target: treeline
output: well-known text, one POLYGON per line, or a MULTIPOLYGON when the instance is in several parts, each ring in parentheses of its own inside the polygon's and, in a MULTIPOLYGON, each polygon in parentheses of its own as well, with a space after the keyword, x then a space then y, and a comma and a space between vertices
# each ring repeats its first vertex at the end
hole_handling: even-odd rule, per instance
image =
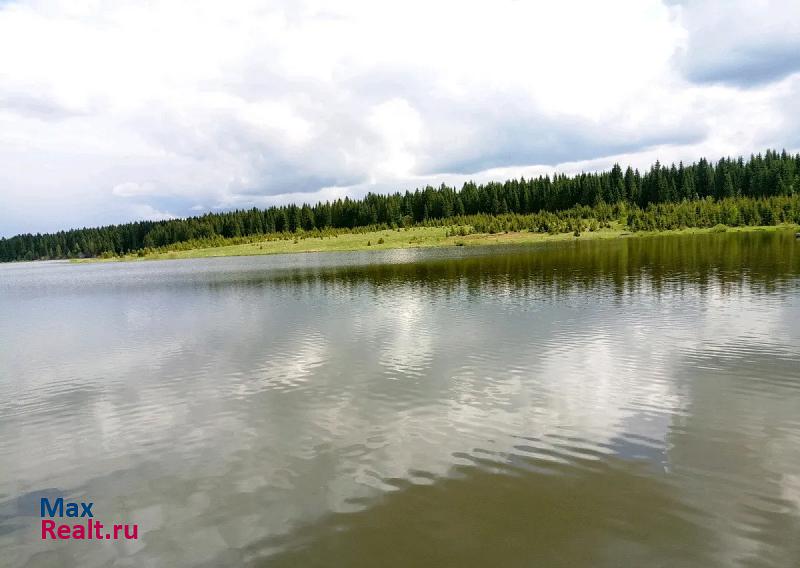
POLYGON ((512 213, 496 215, 483 214, 451 218, 448 222, 453 226, 453 234, 467 234, 460 231, 461 227, 468 227, 470 232, 485 233, 494 233, 524 231, 555 234, 568 232, 578 234, 585 231, 594 231, 617 223, 633 231, 653 231, 692 228, 704 228, 771 225, 784 224, 800 224, 800 193, 793 195, 757 198, 743 197, 733 197, 717 200, 711 197, 677 202, 652 203, 644 208, 621 201, 614 204, 601 203, 593 207, 577 206, 570 209, 556 212, 541 212, 527 215, 512 213))
MULTIPOLYGON (((629 167, 624 170, 617 164, 607 172, 548 176, 482 184, 466 182, 460 190, 445 185, 386 195, 369 194, 362 199, 345 198, 330 202, 234 211, 166 221, 145 221, 94 228, 79 229, 47 234, 26 234, 0 240, 0 261, 68 258, 126 254, 146 248, 159 248, 187 241, 212 242, 258 235, 378 226, 394 227, 444 222, 469 216, 540 215, 544 220, 575 218, 573 214, 546 216, 579 208, 622 207, 638 212, 625 219, 633 230, 665 228, 675 223, 659 218, 667 212, 652 205, 696 202, 726 202, 730 199, 744 198, 757 199, 794 195, 800 186, 800 156, 771 150, 746 159, 723 158, 715 164, 703 159, 691 165, 665 166, 657 162, 644 174, 629 167)), ((686 205, 680 214, 684 226, 698 226, 689 218, 692 205, 686 205)), ((719 222, 726 224, 753 224, 748 222, 719 222)), ((551 231, 547 220, 542 230, 551 231)), ((763 216, 763 224, 772 224, 763 216)))

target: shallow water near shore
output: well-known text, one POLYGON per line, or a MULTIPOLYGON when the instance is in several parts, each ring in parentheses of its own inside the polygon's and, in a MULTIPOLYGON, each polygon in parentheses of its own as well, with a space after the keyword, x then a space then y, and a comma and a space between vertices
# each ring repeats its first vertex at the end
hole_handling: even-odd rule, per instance
POLYGON ((99 264, 37 263, 0 266, 0 566, 776 566, 800 566, 800 242, 789 231, 670 236, 510 247, 403 250, 99 264), (94 503, 94 516, 105 522, 138 523, 138 541, 41 541, 38 500, 44 495, 94 503))

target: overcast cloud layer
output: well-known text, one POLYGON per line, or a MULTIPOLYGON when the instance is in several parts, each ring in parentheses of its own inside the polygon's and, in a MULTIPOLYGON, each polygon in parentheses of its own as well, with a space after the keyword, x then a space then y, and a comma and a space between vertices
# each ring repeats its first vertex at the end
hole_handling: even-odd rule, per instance
POLYGON ((617 161, 643 167, 658 158, 664 162, 750 153, 768 148, 800 148, 800 3, 795 1, 713 0, 705 2, 664 0, 524 2, 499 0, 481 3, 424 1, 380 2, 43 2, 0 2, 0 235, 194 214, 201 212, 408 189, 431 184, 497 179, 550 172, 601 169, 617 161))

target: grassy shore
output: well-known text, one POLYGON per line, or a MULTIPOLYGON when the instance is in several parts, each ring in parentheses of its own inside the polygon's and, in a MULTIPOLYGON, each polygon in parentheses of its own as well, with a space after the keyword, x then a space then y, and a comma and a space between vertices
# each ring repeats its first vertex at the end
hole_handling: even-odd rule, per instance
POLYGON ((150 253, 140 256, 134 254, 107 259, 80 259, 72 262, 109 262, 149 260, 199 258, 316 252, 323 252, 464 246, 485 246, 509 244, 529 244, 585 240, 640 238, 656 235, 681 235, 720 232, 740 232, 796 230, 796 225, 697 228, 669 231, 647 232, 632 232, 621 226, 584 232, 577 237, 571 233, 549 234, 525 232, 514 232, 491 234, 480 233, 463 236, 448 236, 448 227, 414 227, 406 229, 341 234, 337 236, 295 238, 255 241, 251 243, 150 253))

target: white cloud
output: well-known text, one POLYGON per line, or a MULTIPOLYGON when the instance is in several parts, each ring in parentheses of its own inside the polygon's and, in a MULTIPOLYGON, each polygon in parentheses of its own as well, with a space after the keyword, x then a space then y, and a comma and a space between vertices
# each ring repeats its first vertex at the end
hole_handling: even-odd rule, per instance
POLYGON ((629 0, 609 5, 583 0, 554 3, 421 1, 377 3, 350 0, 331 7, 319 2, 181 2, 42 2, 21 0, 0 5, 0 199, 0 234, 129 220, 131 201, 180 215, 195 213, 197 203, 214 210, 412 188, 422 184, 487 179, 557 167, 602 167, 618 159, 641 165, 657 156, 661 161, 754 152, 767 146, 799 146, 791 103, 799 93, 793 57, 779 55, 796 44, 798 18, 772 18, 797 12, 791 1, 741 5, 749 17, 738 18, 723 4, 629 0))
POLYGON ((131 221, 146 220, 159 221, 163 220, 174 219, 176 216, 168 212, 158 210, 147 204, 138 204, 130 207, 131 217, 131 221))
POLYGON ((800 70, 800 3, 769 0, 685 0, 676 2, 680 20, 687 30, 687 48, 678 54, 680 63, 689 78, 696 82, 730 84, 746 87, 772 82, 800 70))
POLYGON ((377 177, 382 173, 392 176, 408 176, 412 174, 415 163, 415 156, 414 151, 422 141, 423 125, 420 115, 406 100, 395 98, 374 106, 368 114, 368 123, 382 142, 383 150, 382 154, 383 159, 376 164, 370 179, 381 179, 377 177))
POLYGON ((134 197, 152 194, 156 192, 156 188, 155 184, 144 182, 146 183, 126 182, 117 185, 112 188, 113 195, 121 197, 134 197))

